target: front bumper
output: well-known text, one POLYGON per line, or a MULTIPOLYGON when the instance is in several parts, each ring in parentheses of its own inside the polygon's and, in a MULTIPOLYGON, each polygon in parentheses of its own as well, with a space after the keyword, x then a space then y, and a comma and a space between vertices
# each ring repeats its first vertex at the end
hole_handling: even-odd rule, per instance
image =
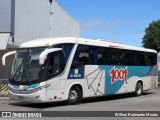
POLYGON ((30 94, 22 94, 14 93, 9 90, 8 95, 11 100, 21 101, 33 103, 42 103, 46 102, 46 92, 47 91, 43 90, 30 94))

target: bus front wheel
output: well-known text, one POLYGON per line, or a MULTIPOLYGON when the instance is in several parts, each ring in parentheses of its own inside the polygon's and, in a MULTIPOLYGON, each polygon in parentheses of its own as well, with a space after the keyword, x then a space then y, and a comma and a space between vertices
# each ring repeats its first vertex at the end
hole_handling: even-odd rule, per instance
POLYGON ((70 90, 68 98, 68 104, 72 105, 77 104, 79 103, 82 98, 82 92, 79 87, 75 86, 74 88, 73 86, 70 90))
POLYGON ((139 82, 136 84, 135 91, 135 96, 139 96, 142 95, 143 91, 143 87, 141 82, 139 82))

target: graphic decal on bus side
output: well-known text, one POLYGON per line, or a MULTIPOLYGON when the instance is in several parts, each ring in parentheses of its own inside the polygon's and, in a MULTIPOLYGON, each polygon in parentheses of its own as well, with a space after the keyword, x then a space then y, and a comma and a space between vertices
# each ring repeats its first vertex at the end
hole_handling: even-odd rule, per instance
POLYGON ((129 79, 134 76, 138 77, 142 77, 147 76, 150 72, 152 68, 151 66, 126 66, 128 67, 124 66, 120 66, 104 65, 99 65, 100 70, 105 70, 105 94, 108 95, 117 93, 123 85, 125 81, 129 82, 129 79), (120 69, 121 70, 121 76, 120 73, 120 69), (123 80, 120 79, 124 78, 123 79, 123 80), (126 78, 125 76, 126 74, 126 78), (123 69, 123 72, 122 71, 123 69), (123 76, 122 74, 123 73, 123 76))
POLYGON ((125 83, 127 81, 128 73, 128 68, 127 67, 124 69, 120 68, 122 69, 115 68, 115 66, 110 70, 111 80, 111 84, 112 84, 116 83, 114 82, 120 80, 124 80, 125 83))

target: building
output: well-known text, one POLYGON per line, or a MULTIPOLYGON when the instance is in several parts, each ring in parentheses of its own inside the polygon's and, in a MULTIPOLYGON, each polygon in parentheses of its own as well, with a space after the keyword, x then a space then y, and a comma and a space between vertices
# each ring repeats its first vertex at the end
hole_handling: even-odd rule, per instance
MULTIPOLYGON (((53 0, 51 4, 49 0, 0 0, 0 43, 1 41, 0 48, 0 56, 2 59, 2 55, 7 52, 15 49, 22 43, 31 40, 40 38, 55 37, 79 37, 79 31, 80 33, 79 24, 73 18, 62 9, 60 5, 53 0)), ((10 69, 14 56, 9 56, 6 62, 7 64, 6 66, 2 66, 2 62, 0 58, 0 85, 2 82, 2 80, 6 79, 7 81, 10 69)))

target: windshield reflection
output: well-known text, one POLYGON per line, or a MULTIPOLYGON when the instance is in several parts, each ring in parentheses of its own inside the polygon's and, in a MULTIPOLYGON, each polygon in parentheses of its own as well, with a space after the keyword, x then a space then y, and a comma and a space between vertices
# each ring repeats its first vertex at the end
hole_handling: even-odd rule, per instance
POLYGON ((43 68, 40 64, 39 66, 39 55, 46 49, 44 48, 35 48, 31 49, 19 49, 16 54, 15 58, 11 71, 10 77, 10 81, 17 83, 25 84, 29 84, 34 83, 38 80, 39 82, 43 77, 43 68))
POLYGON ((51 49, 47 47, 35 48, 18 49, 15 56, 15 59, 12 66, 10 75, 9 80, 10 83, 21 85, 29 85, 39 83, 47 80, 57 76, 63 73, 65 67, 72 49, 73 48, 73 44, 60 44, 52 46, 52 49, 62 48, 63 49, 59 51, 55 51, 48 54, 46 59, 43 65, 40 65, 39 62, 39 58, 41 53, 46 49, 51 49))

